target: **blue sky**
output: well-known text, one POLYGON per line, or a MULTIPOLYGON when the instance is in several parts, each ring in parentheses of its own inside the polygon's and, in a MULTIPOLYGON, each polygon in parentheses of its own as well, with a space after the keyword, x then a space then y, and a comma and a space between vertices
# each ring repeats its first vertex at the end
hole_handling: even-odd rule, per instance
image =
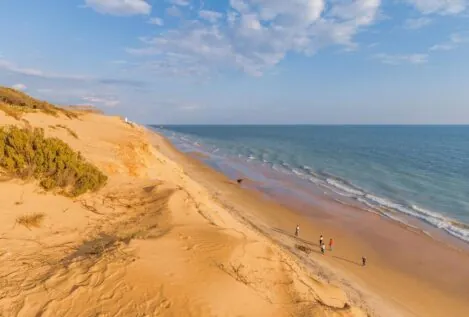
POLYGON ((0 0, 0 85, 11 86, 43 99, 62 104, 92 104, 111 114, 120 114, 142 123, 366 123, 469 123, 469 0, 157 0, 0 0))

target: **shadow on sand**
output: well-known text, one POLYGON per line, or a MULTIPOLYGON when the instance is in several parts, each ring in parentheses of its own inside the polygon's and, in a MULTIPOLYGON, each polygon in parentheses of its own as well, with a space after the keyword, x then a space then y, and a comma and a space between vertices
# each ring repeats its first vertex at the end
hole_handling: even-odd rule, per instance
POLYGON ((362 266, 362 264, 358 262, 353 261, 345 258, 334 255, 332 257, 346 262, 360 266, 362 266))
POLYGON ((298 237, 291 233, 284 230, 277 228, 272 229, 276 232, 286 235, 292 238, 294 238, 300 242, 301 242, 308 245, 312 246, 319 247, 319 244, 316 244, 304 239, 298 237))

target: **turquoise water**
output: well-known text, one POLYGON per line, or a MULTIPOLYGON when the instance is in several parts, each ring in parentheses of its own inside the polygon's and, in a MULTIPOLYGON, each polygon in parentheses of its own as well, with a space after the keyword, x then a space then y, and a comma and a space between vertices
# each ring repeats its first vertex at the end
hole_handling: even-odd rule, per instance
POLYGON ((323 188, 333 191, 343 197, 355 200, 368 208, 389 212, 394 215, 399 213, 418 218, 459 238, 469 242, 469 126, 166 126, 162 128, 154 128, 166 136, 179 148, 184 151, 201 151, 218 160, 229 160, 235 158, 249 165, 261 164, 275 171, 295 176, 323 188))

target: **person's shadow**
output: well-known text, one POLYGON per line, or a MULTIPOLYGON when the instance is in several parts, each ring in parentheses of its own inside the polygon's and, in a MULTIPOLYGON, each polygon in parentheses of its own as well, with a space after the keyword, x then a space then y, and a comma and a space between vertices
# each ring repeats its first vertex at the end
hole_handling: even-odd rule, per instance
POLYGON ((362 266, 362 264, 358 262, 353 261, 339 256, 333 255, 332 257, 346 262, 360 266, 362 266))
POLYGON ((272 229, 276 232, 286 235, 292 238, 294 238, 301 242, 311 246, 319 246, 319 244, 315 244, 309 241, 298 237, 293 234, 282 229, 276 228, 272 229))

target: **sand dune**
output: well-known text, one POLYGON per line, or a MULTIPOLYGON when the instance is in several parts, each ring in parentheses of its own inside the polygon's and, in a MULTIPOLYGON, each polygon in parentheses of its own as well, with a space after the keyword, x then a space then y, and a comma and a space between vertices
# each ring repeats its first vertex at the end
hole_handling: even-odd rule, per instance
POLYGON ((217 194, 190 177, 177 161, 163 153, 172 150, 165 141, 142 128, 124 123, 120 118, 87 113, 76 119, 34 113, 24 114, 22 122, 0 113, 0 125, 11 124, 44 128, 46 135, 61 138, 109 176, 108 184, 100 191, 72 198, 44 192, 35 182, 10 179, 2 180, 0 186, 0 316, 364 316, 372 312, 360 298, 351 299, 343 289, 315 275, 295 256, 251 226, 240 216, 217 199, 217 194), (29 217, 43 215, 30 223, 19 221, 22 217, 29 217), (68 128, 56 128, 59 124, 68 128))

